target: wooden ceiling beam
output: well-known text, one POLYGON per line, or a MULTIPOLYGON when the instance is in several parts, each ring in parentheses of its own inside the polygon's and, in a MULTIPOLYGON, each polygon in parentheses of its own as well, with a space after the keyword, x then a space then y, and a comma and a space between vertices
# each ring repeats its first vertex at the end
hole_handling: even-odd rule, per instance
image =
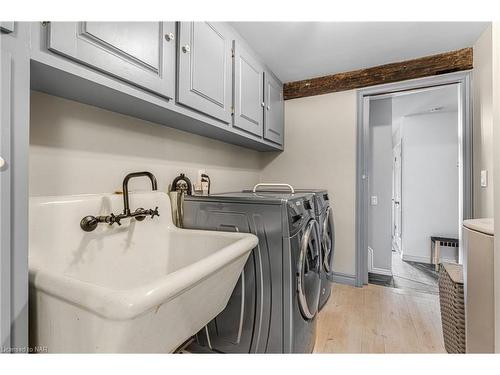
POLYGON ((471 47, 430 56, 363 69, 293 82, 286 83, 284 86, 284 99, 286 100, 348 90, 394 82, 472 69, 473 65, 473 51, 471 47))

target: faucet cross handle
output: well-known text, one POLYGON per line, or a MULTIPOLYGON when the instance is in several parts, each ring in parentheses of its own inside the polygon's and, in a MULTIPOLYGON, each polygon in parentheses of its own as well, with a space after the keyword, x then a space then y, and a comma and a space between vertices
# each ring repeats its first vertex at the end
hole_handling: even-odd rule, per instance
POLYGON ((151 219, 155 217, 153 216, 158 216, 158 217, 160 216, 158 211, 158 207, 154 207, 156 208, 154 210, 150 210, 151 212, 151 219))
POLYGON ((120 219, 122 218, 118 217, 112 213, 109 216, 109 224, 112 225, 115 223, 117 223, 120 227, 121 225, 120 219))

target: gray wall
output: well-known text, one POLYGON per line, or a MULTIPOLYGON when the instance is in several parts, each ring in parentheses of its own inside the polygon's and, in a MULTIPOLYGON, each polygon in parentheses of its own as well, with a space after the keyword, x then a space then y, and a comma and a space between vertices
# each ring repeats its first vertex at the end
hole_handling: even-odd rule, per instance
POLYGON ((368 231, 368 245, 372 252, 368 258, 368 268, 370 272, 391 273, 392 253, 391 220, 392 216, 392 103, 392 98, 372 100, 370 104, 370 133, 371 149, 369 171, 369 196, 377 196, 378 205, 370 205, 368 231))

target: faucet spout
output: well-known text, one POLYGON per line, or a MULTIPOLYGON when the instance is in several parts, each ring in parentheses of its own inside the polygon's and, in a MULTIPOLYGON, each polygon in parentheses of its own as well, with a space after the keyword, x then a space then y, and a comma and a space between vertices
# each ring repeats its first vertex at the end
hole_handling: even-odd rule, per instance
POLYGON ((126 175, 123 181, 123 189, 124 215, 129 216, 131 213, 129 205, 129 198, 128 183, 130 179, 140 177, 147 177, 150 179, 152 186, 152 190, 155 191, 157 190, 157 181, 155 177, 152 173, 147 171, 137 172, 130 173, 126 175))

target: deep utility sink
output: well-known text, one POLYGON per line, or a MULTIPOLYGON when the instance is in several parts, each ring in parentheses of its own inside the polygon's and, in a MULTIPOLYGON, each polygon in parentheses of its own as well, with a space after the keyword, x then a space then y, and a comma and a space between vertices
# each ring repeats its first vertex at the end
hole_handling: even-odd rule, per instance
POLYGON ((257 237, 251 234, 218 232, 179 229, 173 225, 168 194, 158 192, 130 194, 130 207, 157 207, 160 216, 139 221, 134 218, 122 220, 121 225, 100 224, 93 232, 84 232, 79 225, 81 218, 91 213, 103 215, 122 210, 122 196, 113 194, 58 197, 35 197, 30 199, 30 243, 29 262, 30 284, 30 344, 44 347, 50 352, 171 352, 202 328, 225 308, 251 250, 257 245, 257 237))

